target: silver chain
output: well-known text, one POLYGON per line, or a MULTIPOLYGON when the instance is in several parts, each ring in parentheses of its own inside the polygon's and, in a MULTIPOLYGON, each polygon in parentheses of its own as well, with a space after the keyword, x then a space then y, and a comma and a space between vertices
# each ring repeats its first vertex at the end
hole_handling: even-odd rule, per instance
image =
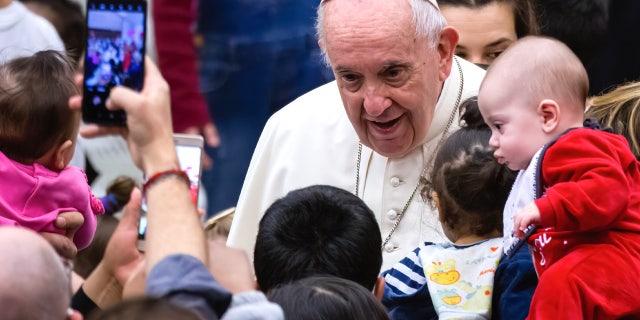
MULTIPOLYGON (((383 250, 390 240, 406 212, 420 186, 426 182, 426 175, 432 164, 432 160, 448 135, 447 134, 454 119, 460 103, 462 95, 464 83, 464 78, 460 64, 456 57, 454 57, 460 76, 460 85, 455 105, 446 125, 442 135, 435 148, 429 160, 425 165, 421 173, 416 186, 395 221, 389 233, 385 238, 381 247, 383 250)), ((360 171, 362 152, 362 143, 359 141, 356 168, 356 178, 355 195, 359 196, 360 171)))

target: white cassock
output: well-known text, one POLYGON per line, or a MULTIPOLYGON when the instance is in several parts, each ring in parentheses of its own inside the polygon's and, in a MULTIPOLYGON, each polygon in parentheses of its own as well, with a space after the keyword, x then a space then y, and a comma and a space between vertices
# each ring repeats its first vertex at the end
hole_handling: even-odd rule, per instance
MULTIPOLYGON (((228 242, 230 246, 246 250, 252 258, 259 221, 266 210, 275 200, 284 196, 290 191, 316 184, 332 185, 355 193, 357 163, 358 137, 347 117, 335 81, 305 94, 280 110, 269 119, 262 133, 253 155, 237 206, 228 242)), ((425 163, 431 156, 455 107, 461 84, 460 73, 454 60, 450 76, 445 82, 436 106, 435 116, 423 144, 401 159, 389 159, 363 146, 360 170, 359 195, 374 212, 381 230, 382 238, 386 238, 415 188, 425 163)), ((424 241, 441 242, 447 241, 437 220, 437 212, 416 193, 407 210, 383 251, 383 270, 388 269, 424 241)), ((462 59, 457 58, 461 66, 464 80, 461 101, 476 94, 485 71, 462 59)), ((458 129, 458 115, 457 111, 448 133, 458 129)))

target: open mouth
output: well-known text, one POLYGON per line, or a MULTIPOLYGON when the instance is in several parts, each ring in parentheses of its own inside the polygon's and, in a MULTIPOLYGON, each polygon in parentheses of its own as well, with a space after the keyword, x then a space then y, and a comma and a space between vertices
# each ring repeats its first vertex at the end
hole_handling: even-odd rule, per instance
POLYGON ((398 122, 399 118, 397 118, 395 119, 390 121, 384 122, 379 122, 373 121, 373 124, 378 127, 384 129, 390 128, 391 127, 398 122))

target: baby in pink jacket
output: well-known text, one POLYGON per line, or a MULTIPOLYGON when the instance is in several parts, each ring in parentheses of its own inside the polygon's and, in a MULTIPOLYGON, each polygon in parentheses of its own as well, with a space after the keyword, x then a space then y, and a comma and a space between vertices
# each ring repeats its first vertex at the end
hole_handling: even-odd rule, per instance
POLYGON ((8 62, 0 67, 0 225, 13 225, 26 227, 38 231, 64 233, 64 230, 57 229, 52 225, 59 213, 77 211, 83 214, 85 221, 74 237, 74 241, 79 250, 91 244, 96 228, 96 214, 102 214, 104 210, 102 203, 92 194, 85 174, 82 169, 68 165, 73 155, 80 121, 79 111, 69 109, 68 104, 69 98, 78 92, 73 80, 74 72, 72 64, 64 54, 56 51, 41 51, 30 57, 17 58, 8 62))

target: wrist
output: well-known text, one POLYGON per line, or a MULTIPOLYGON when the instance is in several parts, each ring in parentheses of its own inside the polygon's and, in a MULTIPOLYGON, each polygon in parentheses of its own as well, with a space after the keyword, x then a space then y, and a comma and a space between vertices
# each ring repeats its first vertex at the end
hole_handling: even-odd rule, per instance
POLYGON ((176 151, 175 145, 172 139, 163 144, 157 143, 150 145, 143 149, 139 150, 139 153, 141 161, 141 166, 146 176, 150 176, 158 172, 166 170, 176 169, 180 168, 179 162, 176 151))
POLYGON ((173 179, 182 179, 186 184, 188 189, 190 186, 190 181, 189 177, 186 172, 180 169, 169 169, 167 170, 159 171, 148 177, 145 183, 144 183, 142 191, 143 197, 146 197, 147 192, 149 188, 150 188, 155 184, 160 182, 163 180, 172 178, 173 179))
POLYGON ((85 293, 96 305, 102 309, 104 309, 114 305, 121 301, 123 288, 114 275, 107 270, 103 263, 100 263, 83 284, 83 289, 85 293))

